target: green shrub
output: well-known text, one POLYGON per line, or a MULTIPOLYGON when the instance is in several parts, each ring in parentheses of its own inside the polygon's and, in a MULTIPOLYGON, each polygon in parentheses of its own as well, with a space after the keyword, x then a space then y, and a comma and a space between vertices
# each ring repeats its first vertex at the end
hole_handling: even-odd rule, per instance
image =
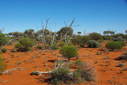
POLYGON ((101 34, 97 33, 90 33, 89 36, 91 40, 102 40, 103 38, 103 36, 101 34))
POLYGON ((7 49, 6 48, 2 48, 1 51, 3 53, 7 52, 7 49))
POLYGON ((17 44, 16 43, 15 47, 17 50, 18 51, 27 51, 31 50, 32 46, 33 48, 34 42, 34 41, 29 38, 21 38, 17 44))
POLYGON ((54 50, 58 49, 56 44, 54 44, 49 47, 53 50, 54 50))
POLYGON ((37 45, 36 49, 37 48, 38 49, 42 49, 45 48, 41 45, 37 45))
POLYGON ((58 41, 57 43, 57 47, 63 47, 65 44, 66 43, 62 41, 58 41))
POLYGON ((96 41, 94 40, 90 40, 87 42, 87 46, 90 48, 95 48, 99 47, 100 44, 96 41))
POLYGON ((84 47, 86 43, 89 39, 89 37, 87 36, 78 36, 80 35, 76 36, 72 39, 72 43, 75 45, 77 45, 81 47, 84 47))
POLYGON ((75 66, 77 66, 77 70, 74 71, 73 76, 74 74, 73 78, 78 78, 77 81, 95 81, 95 76, 94 69, 89 66, 91 65, 87 65, 89 64, 83 62, 79 60, 75 62, 75 66), (81 80, 78 80, 79 79, 81 80))
POLYGON ((124 47, 124 42, 118 41, 110 41, 112 42, 108 42, 106 45, 106 49, 107 48, 112 51, 120 49, 122 49, 123 45, 124 47))
POLYGON ((54 85, 60 85, 64 83, 68 83, 71 79, 71 77, 69 75, 70 72, 68 68, 62 67, 59 68, 53 71, 51 75, 50 80, 49 82, 54 85))
POLYGON ((73 63, 72 62, 71 65, 75 65, 78 67, 74 69, 76 70, 73 69, 73 71, 71 71, 70 65, 68 69, 68 64, 70 64, 70 63, 63 64, 66 66, 57 67, 59 68, 56 69, 49 75, 48 80, 49 83, 55 85, 66 85, 64 84, 72 85, 73 84, 82 82, 87 81, 95 81, 95 77, 93 68, 92 68, 79 60, 77 62, 73 63))
POLYGON ((0 74, 3 74, 1 73, 5 70, 6 64, 5 66, 4 60, 0 54, 0 74))
POLYGON ((4 34, 0 33, 0 47, 6 45, 8 43, 8 39, 4 34))
POLYGON ((69 61, 71 59, 69 58, 76 57, 78 55, 77 48, 71 45, 69 46, 65 46, 61 48, 60 52, 63 56, 64 57, 68 58, 69 61))

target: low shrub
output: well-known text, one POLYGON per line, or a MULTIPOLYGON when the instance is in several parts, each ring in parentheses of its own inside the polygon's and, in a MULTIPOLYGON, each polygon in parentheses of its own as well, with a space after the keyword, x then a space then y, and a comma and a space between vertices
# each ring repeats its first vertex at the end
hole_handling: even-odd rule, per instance
POLYGON ((1 47, 7 44, 8 43, 8 39, 4 34, 0 33, 0 47, 1 47))
POLYGON ((0 54, 0 74, 3 74, 1 73, 5 70, 6 64, 5 66, 4 60, 0 54))
POLYGON ((64 58, 65 57, 69 59, 67 60, 70 60, 70 58, 75 57, 78 55, 77 48, 71 45, 69 46, 65 45, 67 46, 62 47, 60 51, 60 52, 64 58))
POLYGON ((66 43, 62 41, 58 41, 57 43, 57 47, 63 47, 65 44, 66 43))
POLYGON ((1 51, 3 53, 7 52, 7 49, 6 48, 2 48, 1 51))
POLYGON ((63 83, 67 84, 65 83, 70 83, 68 82, 72 80, 69 74, 70 72, 68 68, 61 67, 59 68, 58 69, 53 71, 50 76, 51 76, 49 80, 50 83, 54 85, 62 85, 63 83))
POLYGON ((99 47, 100 44, 96 41, 94 40, 90 40, 87 42, 87 46, 90 48, 95 48, 99 47))
POLYGON ((16 43, 15 47, 17 50, 18 51, 27 51, 31 50, 32 46, 33 48, 34 42, 34 41, 29 38, 21 38, 17 44, 16 43))
POLYGON ((37 49, 41 49, 45 48, 41 45, 36 46, 37 49))
POLYGON ((89 36, 91 40, 103 40, 103 36, 101 34, 94 32, 95 33, 90 33, 89 36))
POLYGON ((86 42, 90 39, 89 38, 88 36, 78 36, 80 35, 76 36, 72 39, 72 43, 75 45, 77 45, 81 47, 85 47, 86 42))
POLYGON ((54 44, 49 47, 53 50, 54 50, 58 49, 57 45, 55 44, 54 44))
POLYGON ((123 45, 124 47, 124 42, 120 41, 110 41, 112 42, 108 42, 106 45, 106 48, 112 51, 120 49, 122 49, 123 45))

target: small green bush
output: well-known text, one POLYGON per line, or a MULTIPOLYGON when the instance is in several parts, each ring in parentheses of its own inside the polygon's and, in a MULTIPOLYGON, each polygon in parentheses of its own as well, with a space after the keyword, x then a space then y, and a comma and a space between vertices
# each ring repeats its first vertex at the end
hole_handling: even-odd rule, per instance
POLYGON ((94 40, 90 40, 87 42, 87 46, 90 48, 95 48, 99 47, 100 44, 96 41, 94 40))
POLYGON ((49 47, 53 50, 54 50, 58 49, 56 44, 54 44, 49 47))
POLYGON ((7 51, 7 49, 6 48, 2 48, 1 51, 2 53, 6 53, 7 51))
POLYGON ((0 74, 3 74, 1 73, 5 70, 6 64, 5 66, 4 60, 0 54, 0 74))
POLYGON ((17 50, 18 51, 27 51, 31 50, 32 46, 33 48, 34 42, 34 41, 29 38, 21 38, 17 44, 16 43, 15 47, 17 50))
POLYGON ((8 39, 4 34, 0 33, 0 47, 6 45, 8 43, 8 39))
POLYGON ((87 36, 82 36, 78 35, 78 36, 73 37, 72 42, 74 45, 77 45, 81 47, 84 47, 86 43, 89 39, 89 37, 87 36))
POLYGON ((123 45, 124 47, 124 42, 118 41, 110 41, 112 42, 108 42, 106 45, 106 49, 107 48, 112 51, 120 49, 122 49, 123 45))
POLYGON ((55 85, 66 85, 64 84, 72 85, 73 84, 82 82, 86 81, 90 82, 88 81, 95 81, 95 77, 94 73, 95 75, 93 68, 92 68, 79 60, 76 62, 72 63, 71 64, 71 65, 75 65, 78 67, 74 69, 76 70, 73 69, 73 71, 71 71, 71 67, 69 66, 69 69, 68 66, 69 63, 65 63, 67 64, 64 66, 59 67, 56 69, 49 75, 48 80, 49 83, 55 85))
POLYGON ((41 49, 45 48, 41 45, 36 46, 37 49, 41 49))
POLYGON ((71 45, 69 46, 65 46, 61 48, 60 52, 63 56, 64 57, 68 58, 69 61, 71 59, 69 58, 76 57, 78 55, 77 48, 71 45))
POLYGON ((71 77, 69 75, 70 72, 68 68, 61 67, 59 68, 58 69, 53 71, 51 75, 50 81, 49 82, 54 85, 60 85, 64 83, 68 83, 71 79, 71 77))
POLYGON ((90 33, 89 36, 91 40, 103 40, 103 36, 101 34, 94 32, 95 33, 90 33))
POLYGON ((58 41, 57 43, 57 47, 63 47, 65 44, 66 43, 62 41, 58 41))

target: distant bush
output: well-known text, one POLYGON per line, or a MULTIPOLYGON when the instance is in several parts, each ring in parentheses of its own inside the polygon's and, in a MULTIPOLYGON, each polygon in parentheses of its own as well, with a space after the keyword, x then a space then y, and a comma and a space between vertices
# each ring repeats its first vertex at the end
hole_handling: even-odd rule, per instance
POLYGON ((72 43, 75 45, 77 45, 81 47, 84 47, 86 43, 89 39, 89 37, 87 36, 76 36, 72 39, 72 43))
POLYGON ((58 49, 57 45, 55 44, 54 44, 49 47, 53 50, 54 50, 58 49))
POLYGON ((120 49, 124 46, 124 42, 118 41, 110 41, 112 42, 108 42, 106 45, 106 49, 107 47, 108 49, 113 51, 119 49, 120 49))
POLYGON ((97 33, 90 33, 89 36, 91 40, 102 40, 103 38, 103 36, 101 34, 97 33))
POLYGON ((2 48, 1 51, 3 53, 7 52, 7 49, 6 48, 2 48))
POLYGON ((90 40, 87 42, 87 46, 90 48, 95 48, 99 47, 100 44, 96 41, 94 40, 90 40))
POLYGON ((0 47, 6 45, 8 43, 8 39, 4 34, 0 33, 0 47))
POLYGON ((43 49, 43 46, 41 45, 36 46, 37 49, 43 49))
POLYGON ((57 43, 57 47, 63 47, 65 44, 66 43, 62 41, 58 41, 57 43))
POLYGON ((16 43, 15 47, 17 50, 18 51, 27 51, 31 50, 32 46, 34 45, 34 41, 29 38, 21 38, 17 44, 16 43))
POLYGON ((60 52, 63 56, 64 57, 68 58, 68 60, 73 57, 76 57, 78 55, 77 48, 71 45, 69 46, 65 46, 61 48, 60 52))
POLYGON ((0 74, 3 74, 1 73, 5 70, 6 64, 5 66, 4 60, 0 54, 0 74))

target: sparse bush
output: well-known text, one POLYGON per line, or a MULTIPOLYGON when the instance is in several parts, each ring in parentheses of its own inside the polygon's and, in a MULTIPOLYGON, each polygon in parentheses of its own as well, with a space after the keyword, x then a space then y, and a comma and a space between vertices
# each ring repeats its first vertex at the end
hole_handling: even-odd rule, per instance
POLYGON ((58 41, 57 43, 57 47, 63 47, 65 44, 66 43, 62 41, 58 41))
POLYGON ((31 50, 32 46, 33 48, 34 42, 34 41, 29 38, 21 38, 17 44, 16 43, 15 47, 17 50, 18 51, 27 51, 31 50))
POLYGON ((64 83, 68 83, 71 79, 72 80, 69 74, 70 72, 68 68, 62 67, 61 68, 57 68, 59 69, 53 71, 51 75, 51 78, 49 79, 51 84, 56 85, 60 85, 64 83))
POLYGON ((89 37, 87 36, 76 36, 72 39, 72 43, 75 45, 77 45, 81 47, 84 47, 86 43, 89 39, 89 37))
POLYGON ((106 45, 106 49, 107 48, 112 51, 120 49, 124 46, 124 42, 116 41, 110 41, 112 42, 108 42, 106 45))
POLYGON ((100 44, 96 41, 94 40, 90 40, 87 42, 87 46, 90 48, 95 48, 99 47, 100 44))
POLYGON ((6 48, 2 48, 1 51, 3 53, 7 52, 7 49, 6 48))
POLYGON ((44 47, 41 45, 39 45, 35 48, 39 49, 43 49, 44 47))
POLYGON ((101 34, 97 33, 93 33, 89 34, 90 39, 93 40, 102 40, 103 38, 101 34))
POLYGON ((69 61, 71 59, 69 58, 76 57, 78 55, 77 48, 71 45, 69 46, 65 46, 61 48, 60 52, 63 56, 64 57, 68 58, 69 61))
POLYGON ((0 73, 1 75, 3 71, 4 71, 6 66, 3 59, 1 55, 0 56, 0 73))
POLYGON ((0 47, 1 47, 7 44, 8 40, 8 39, 4 34, 0 33, 0 47))
POLYGON ((54 44, 49 47, 53 50, 54 50, 58 49, 56 44, 54 44))

